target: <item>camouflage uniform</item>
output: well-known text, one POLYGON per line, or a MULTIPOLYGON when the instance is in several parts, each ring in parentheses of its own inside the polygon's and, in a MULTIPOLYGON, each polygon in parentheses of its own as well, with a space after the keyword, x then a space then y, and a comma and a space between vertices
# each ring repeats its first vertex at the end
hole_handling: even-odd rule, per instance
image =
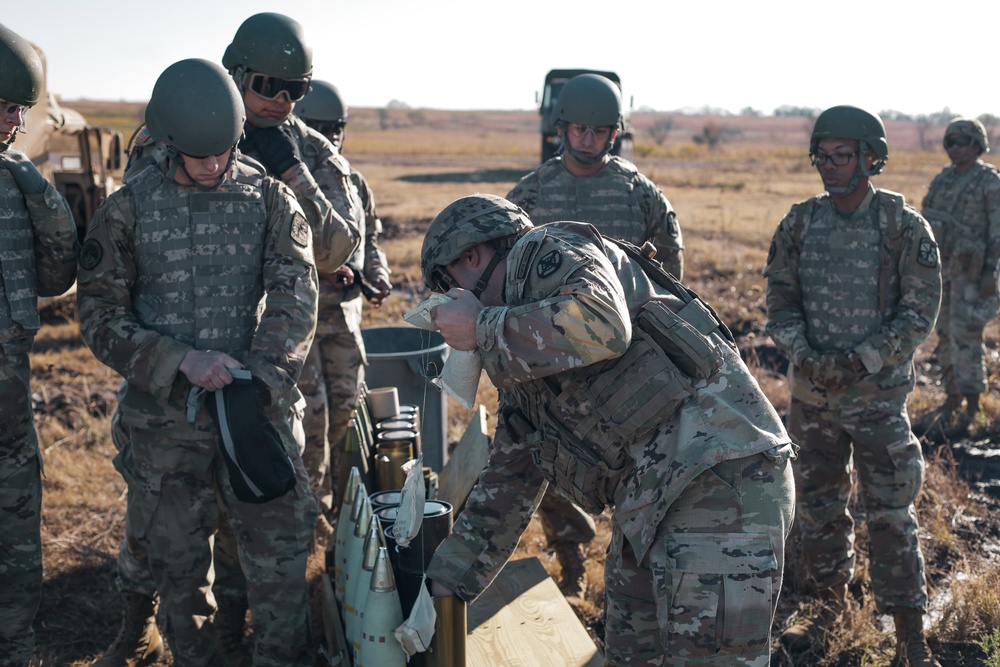
MULTIPOLYGON (((360 340, 361 301, 358 297, 361 288, 352 296, 335 284, 331 274, 345 262, 335 264, 322 261, 318 252, 316 261, 320 276, 320 291, 318 325, 316 337, 302 370, 298 385, 307 403, 304 424, 306 435, 306 446, 303 459, 310 477, 312 487, 321 498, 329 486, 331 429, 334 425, 331 419, 332 405, 337 404, 337 420, 350 392, 344 381, 347 377, 355 378, 354 401, 361 380, 357 370, 364 361, 360 340), (333 388, 326 370, 332 366, 337 367, 346 362, 355 367, 353 377, 346 372, 333 388), (336 349, 346 344, 350 349, 336 349)), ((298 150, 304 169, 288 182, 304 209, 327 201, 363 243, 375 230, 366 233, 364 205, 351 178, 349 163, 323 135, 310 128, 300 119, 291 115, 277 128, 292 139, 298 150)), ((359 245, 346 263, 359 263, 365 249, 359 245)), ((345 421, 342 434, 347 433, 345 421)), ((318 251, 320 246, 314 235, 318 251)))
POLYGON ((951 164, 934 178, 922 203, 922 212, 931 225, 940 248, 942 269, 942 304, 936 328, 938 339, 936 352, 942 368, 942 383, 949 395, 973 395, 987 390, 983 331, 986 323, 1000 311, 1000 299, 994 286, 992 295, 984 296, 981 292, 981 284, 990 281, 996 286, 998 265, 1000 261, 1000 170, 978 159, 970 170, 960 175, 951 164))
POLYGON ((129 485, 129 509, 135 538, 145 548, 175 661, 187 665, 216 665, 216 638, 211 629, 215 605, 212 594, 212 536, 227 517, 236 531, 254 619, 255 665, 311 665, 307 617, 308 597, 304 571, 317 511, 289 419, 296 378, 312 338, 317 292, 310 228, 294 196, 285 186, 265 177, 259 164, 237 157, 225 181, 209 192, 178 184, 166 176, 166 162, 154 159, 98 210, 81 253, 79 295, 81 331, 97 357, 122 374, 127 383, 114 420, 122 442, 114 463, 129 485), (191 384, 177 368, 185 354, 191 350, 221 349, 243 362, 266 388, 270 398, 268 414, 295 465, 299 484, 287 495, 259 506, 236 500, 220 455, 218 430, 205 410, 187 405, 191 384))
POLYGON ((507 257, 504 307, 484 307, 476 323, 479 349, 489 376, 500 391, 501 414, 490 459, 450 535, 435 552, 427 574, 469 601, 488 586, 514 550, 548 480, 592 513, 612 507, 614 532, 605 567, 607 664, 668 664, 767 665, 770 627, 781 582, 784 542, 792 519, 793 485, 789 462, 793 447, 778 417, 710 310, 677 283, 661 287, 616 245, 585 223, 555 223, 531 229, 518 240, 507 257), (680 330, 689 327, 705 353, 664 357, 660 351, 681 342, 680 330), (661 317, 680 328, 650 334, 649 317, 661 317))
POLYGON ((3 163, 9 152, 26 161, 24 154, 0 144, 0 216, 3 220, 0 236, 0 414, 0 588, 0 667, 27 666, 35 642, 31 625, 39 603, 42 579, 41 526, 41 459, 32 415, 28 351, 40 326, 36 297, 62 295, 75 279, 78 246, 75 226, 68 204, 50 183, 41 194, 24 194, 3 163))
POLYGON ((852 460, 858 471, 871 544, 871 575, 877 604, 883 612, 898 608, 925 609, 926 585, 913 503, 922 485, 924 467, 920 444, 911 431, 905 403, 914 382, 912 355, 934 326, 940 297, 940 277, 935 240, 927 222, 897 194, 869 187, 867 195, 853 215, 839 214, 827 194, 796 204, 776 229, 764 274, 767 278, 768 333, 792 362, 789 371, 791 402, 788 417, 789 434, 803 449, 796 465, 797 510, 803 535, 802 552, 803 583, 814 592, 846 585, 854 574, 854 522, 849 512, 852 460), (858 366, 831 379, 815 355, 852 353, 860 359, 858 366))

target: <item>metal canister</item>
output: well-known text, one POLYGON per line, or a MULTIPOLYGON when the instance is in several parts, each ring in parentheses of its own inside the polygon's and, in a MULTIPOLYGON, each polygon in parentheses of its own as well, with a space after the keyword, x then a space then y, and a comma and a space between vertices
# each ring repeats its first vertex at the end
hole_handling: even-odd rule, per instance
POLYGON ((424 507, 424 512, 420 531, 408 547, 399 549, 398 560, 400 570, 421 575, 426 569, 435 550, 450 533, 453 525, 453 508, 450 503, 438 500, 426 500, 424 507))
POLYGON ((423 654, 426 667, 466 667, 467 611, 466 602, 456 596, 432 598, 437 616, 434 635, 429 650, 423 654))
POLYGON ((370 494, 369 499, 374 513, 377 514, 378 510, 390 506, 398 506, 401 501, 401 491, 397 489, 385 490, 370 494))
POLYGON ((381 433, 378 437, 375 448, 375 460, 374 464, 377 490, 393 490, 402 488, 406 479, 406 475, 402 468, 403 464, 413 459, 413 441, 416 435, 411 431, 391 431, 381 433))

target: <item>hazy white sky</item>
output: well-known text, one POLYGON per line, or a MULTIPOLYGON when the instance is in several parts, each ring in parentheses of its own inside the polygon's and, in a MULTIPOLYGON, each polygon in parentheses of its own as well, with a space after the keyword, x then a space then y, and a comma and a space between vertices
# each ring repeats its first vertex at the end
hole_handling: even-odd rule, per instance
POLYGON ((663 0, 603 1, 502 0, 305 0, 261 1, 175 0, 152 4, 121 0, 32 0, 8 4, 0 22, 39 45, 46 55, 50 89, 65 99, 146 101, 158 74, 174 61, 196 56, 218 62, 242 20, 260 11, 278 11, 302 22, 314 49, 314 76, 335 83, 350 106, 379 107, 394 99, 415 107, 451 109, 531 109, 548 69, 585 67, 616 70, 635 106, 664 110, 710 106, 737 112, 747 106, 769 113, 781 105, 823 107, 844 103, 914 114, 941 111, 945 106, 962 115, 1000 114, 1000 94, 996 82, 1000 1, 970 0, 958 5, 891 0, 817 2, 813 0, 663 0))

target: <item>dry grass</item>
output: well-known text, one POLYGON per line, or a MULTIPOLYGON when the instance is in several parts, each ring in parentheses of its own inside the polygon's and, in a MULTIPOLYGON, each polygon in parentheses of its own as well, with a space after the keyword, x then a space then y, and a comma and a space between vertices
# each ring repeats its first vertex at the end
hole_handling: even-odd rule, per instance
MULTIPOLYGON (((110 642, 117 626, 118 600, 114 590, 114 564, 124 509, 124 484, 110 462, 115 452, 108 435, 108 418, 119 378, 96 362, 82 344, 70 311, 56 314, 43 330, 32 357, 39 434, 45 458, 44 537, 46 576, 39 619, 36 665, 83 665, 110 642)), ((801 119, 766 119, 746 128, 743 141, 726 143, 713 151, 689 141, 707 119, 683 117, 663 147, 653 145, 639 124, 637 165, 662 188, 678 212, 686 243, 686 282, 715 306, 737 334, 750 366, 772 402, 783 412, 788 400, 782 360, 763 334, 765 285, 761 273, 771 233, 791 204, 819 192, 819 181, 804 157, 805 125, 801 119)), ((537 114, 530 112, 448 112, 392 110, 385 131, 375 110, 352 109, 346 154, 373 185, 386 232, 383 244, 392 265, 395 291, 382 310, 366 309, 366 325, 399 324, 403 313, 426 296, 419 273, 419 252, 423 234, 431 218, 450 201, 476 191, 505 194, 518 178, 538 164, 537 114)), ((919 505, 925 549, 936 605, 930 636, 946 667, 983 664, 976 639, 1000 623, 1000 603, 996 596, 1000 575, 994 556, 1000 540, 994 505, 972 488, 946 450, 929 448, 927 481, 919 505)), ((823 665, 887 665, 891 654, 891 623, 877 614, 865 576, 867 565, 864 524, 859 524, 859 568, 852 590, 855 609, 830 642, 823 665)), ((902 192, 917 205, 943 161, 943 154, 895 150, 886 172, 877 185, 902 192)), ((587 586, 584 597, 569 600, 595 637, 602 635, 603 563, 610 522, 600 520, 598 538, 588 547, 587 586)), ((908 403, 918 417, 941 401, 929 342, 918 353, 919 382, 908 403)), ((532 521, 515 557, 537 556, 556 579, 560 573, 557 559, 548 551, 538 525, 532 521)), ((794 614, 809 612, 806 604, 789 588, 783 595, 775 630, 794 614)), ((983 398, 986 417, 975 433, 990 439, 1000 409, 995 393, 983 398)), ((987 330, 991 389, 997 387, 999 332, 995 323, 987 330)), ((470 413, 449 402, 449 440, 458 440, 470 413)), ((493 416, 497 394, 484 379, 478 396, 493 416)), ((912 136, 907 128, 890 125, 890 138, 912 136)))

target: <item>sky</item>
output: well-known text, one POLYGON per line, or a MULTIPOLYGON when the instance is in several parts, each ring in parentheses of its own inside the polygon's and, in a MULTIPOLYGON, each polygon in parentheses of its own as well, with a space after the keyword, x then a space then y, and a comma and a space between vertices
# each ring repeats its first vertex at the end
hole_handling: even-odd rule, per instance
POLYGON ((658 0, 556 2, 552 0, 303 0, 261 1, 177 0, 151 5, 122 0, 50 0, 37 6, 31 0, 6 6, 0 22, 40 46, 47 60, 49 88, 63 99, 146 101, 161 70, 180 59, 198 57, 218 62, 242 21, 257 12, 283 12, 301 23, 313 48, 314 77, 335 83, 349 107, 382 107, 395 100, 414 108, 459 109, 534 109, 547 71, 554 68, 591 68, 618 72, 628 106, 666 111, 714 108, 737 113, 748 106, 769 115, 780 106, 823 108, 841 103, 911 114, 937 113, 946 108, 958 115, 1000 114, 1000 92, 996 84, 1000 1, 968 0, 952 13, 938 4, 896 0, 821 2, 814 0, 701 0, 697 2, 658 0))

